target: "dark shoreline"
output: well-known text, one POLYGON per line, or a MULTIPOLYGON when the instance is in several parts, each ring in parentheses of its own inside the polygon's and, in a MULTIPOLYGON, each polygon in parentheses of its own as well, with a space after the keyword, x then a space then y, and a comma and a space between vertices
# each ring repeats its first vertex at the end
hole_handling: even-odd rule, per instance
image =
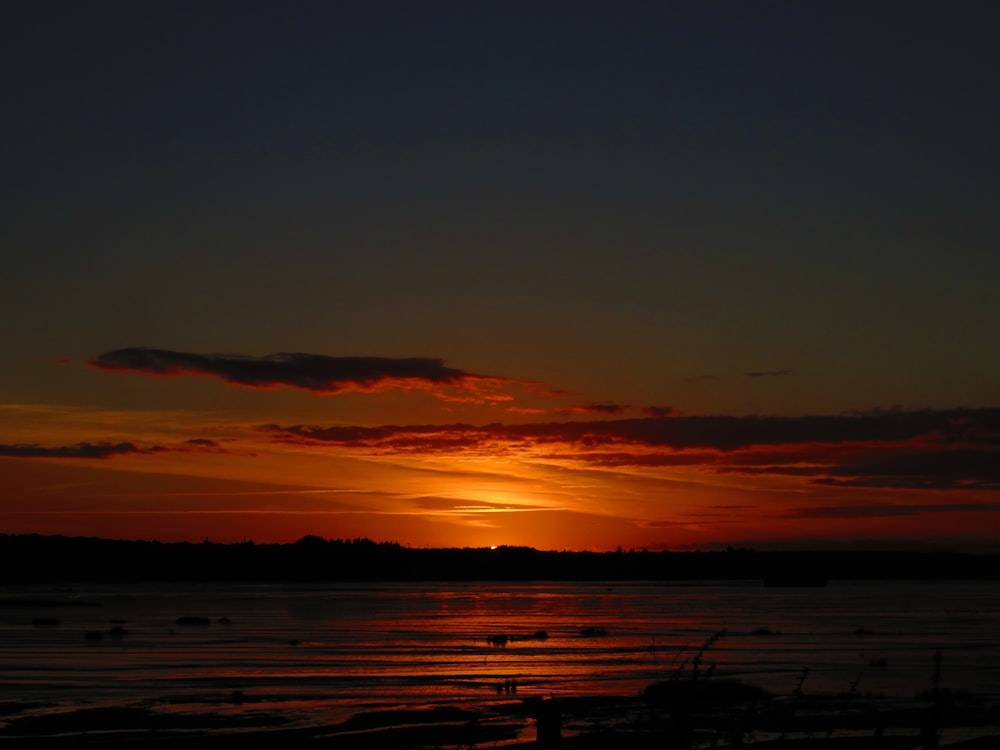
POLYGON ((71 711, 56 717, 17 721, 0 730, 0 745, 37 750, 83 747, 104 748, 172 747, 182 743, 187 750, 246 747, 248 742, 278 743, 286 750, 324 746, 350 750, 384 747, 401 749, 487 746, 517 749, 530 747, 597 748, 648 748, 747 747, 781 750, 923 750, 933 747, 973 750, 1000 747, 1000 719, 995 707, 971 702, 883 699, 873 697, 815 696, 797 701, 767 697, 733 696, 736 684, 720 680, 714 686, 682 684, 668 696, 590 697, 511 701, 473 708, 448 706, 363 712, 338 725, 306 727, 282 726, 280 714, 259 714, 237 719, 215 715, 193 717, 159 713, 139 706, 71 711))
POLYGON ((753 580, 795 585, 821 585, 829 580, 1000 580, 1000 554, 872 550, 862 551, 758 551, 750 549, 684 552, 635 550, 610 552, 541 551, 525 547, 420 549, 367 540, 328 540, 310 536, 288 544, 167 543, 78 537, 0 534, 0 584, 107 582, 135 583, 158 582, 247 582, 260 583, 342 581, 558 581, 668 581, 753 580), (794 571, 795 580, 787 580, 789 571, 794 571))

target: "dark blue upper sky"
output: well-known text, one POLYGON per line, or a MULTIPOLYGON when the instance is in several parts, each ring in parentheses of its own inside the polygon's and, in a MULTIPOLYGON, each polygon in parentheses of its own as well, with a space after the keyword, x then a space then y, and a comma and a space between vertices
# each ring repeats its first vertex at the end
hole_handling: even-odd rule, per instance
POLYGON ((995 2, 770 1, 561 2, 20 0, 0 14, 4 163, 0 215, 0 462, 0 530, 165 539, 293 540, 307 534, 428 544, 527 544, 557 549, 820 542, 996 545, 1000 280, 999 4, 995 2))
POLYGON ((261 353, 280 350, 443 357, 479 370, 560 380, 626 400, 630 393, 699 410, 806 410, 901 403, 952 406, 995 401, 1000 364, 995 352, 998 184, 997 9, 993 3, 861 2, 510 3, 412 2, 32 2, 6 11, 3 26, 6 161, 3 218, 7 281, 0 311, 11 322, 2 390, 10 397, 48 399, 68 385, 41 377, 38 362, 134 345, 261 353), (699 376, 731 377, 759 370, 796 372, 795 394, 748 393, 738 384, 723 393, 684 392, 699 376))

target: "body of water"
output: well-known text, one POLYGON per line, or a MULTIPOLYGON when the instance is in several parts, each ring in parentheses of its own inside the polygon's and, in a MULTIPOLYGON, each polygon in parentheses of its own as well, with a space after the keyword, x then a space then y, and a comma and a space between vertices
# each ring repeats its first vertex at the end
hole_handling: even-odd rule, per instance
POLYGON ((870 693, 908 698, 931 687, 937 669, 942 686, 994 699, 1000 694, 1000 584, 987 582, 832 582, 825 588, 764 588, 758 583, 446 583, 287 585, 180 585, 17 588, 0 592, 0 720, 85 708, 142 704, 163 712, 279 713, 304 726, 336 723, 364 710, 488 703, 539 696, 634 695, 651 683, 693 670, 746 681, 778 694, 870 693), (200 624, 179 624, 181 617, 207 618, 200 624))

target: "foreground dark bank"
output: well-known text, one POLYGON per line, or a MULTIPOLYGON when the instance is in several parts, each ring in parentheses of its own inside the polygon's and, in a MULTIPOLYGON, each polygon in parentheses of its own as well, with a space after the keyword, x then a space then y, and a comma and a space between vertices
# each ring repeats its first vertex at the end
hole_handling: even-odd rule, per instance
POLYGON ((738 681, 704 680, 654 683, 641 696, 524 700, 475 709, 456 707, 386 710, 358 714, 344 723, 307 729, 282 729, 282 719, 264 712, 239 722, 205 715, 197 721, 155 713, 140 706, 81 710, 54 718, 15 721, 0 731, 0 743, 10 748, 66 750, 79 747, 122 749, 184 747, 189 750, 279 746, 285 749, 326 747, 341 750, 367 750, 372 747, 414 750, 440 748, 504 747, 517 750, 533 747, 573 750, 694 750, 698 748, 750 747, 765 750, 990 750, 1000 747, 1000 736, 996 708, 947 691, 926 694, 909 703, 855 695, 776 698, 738 681))
POLYGON ((391 543, 366 540, 329 540, 309 536, 288 544, 167 543, 78 537, 0 534, 0 583, 192 581, 426 581, 473 580, 760 580, 769 585, 824 585, 827 580, 1000 580, 1000 556, 941 552, 872 551, 760 551, 733 548, 720 552, 621 551, 601 553, 541 551, 527 547, 414 549, 391 543))

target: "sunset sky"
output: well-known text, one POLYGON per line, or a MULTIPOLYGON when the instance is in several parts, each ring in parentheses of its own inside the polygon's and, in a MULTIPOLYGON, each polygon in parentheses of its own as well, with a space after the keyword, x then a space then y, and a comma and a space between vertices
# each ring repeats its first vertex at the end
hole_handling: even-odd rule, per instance
POLYGON ((0 531, 164 540, 286 542, 308 535, 395 541, 411 546, 529 545, 542 549, 907 546, 1000 550, 1000 45, 1000 4, 993 2, 185 2, 95 2, 19 2, 0 22, 5 107, 0 318, 0 531))

